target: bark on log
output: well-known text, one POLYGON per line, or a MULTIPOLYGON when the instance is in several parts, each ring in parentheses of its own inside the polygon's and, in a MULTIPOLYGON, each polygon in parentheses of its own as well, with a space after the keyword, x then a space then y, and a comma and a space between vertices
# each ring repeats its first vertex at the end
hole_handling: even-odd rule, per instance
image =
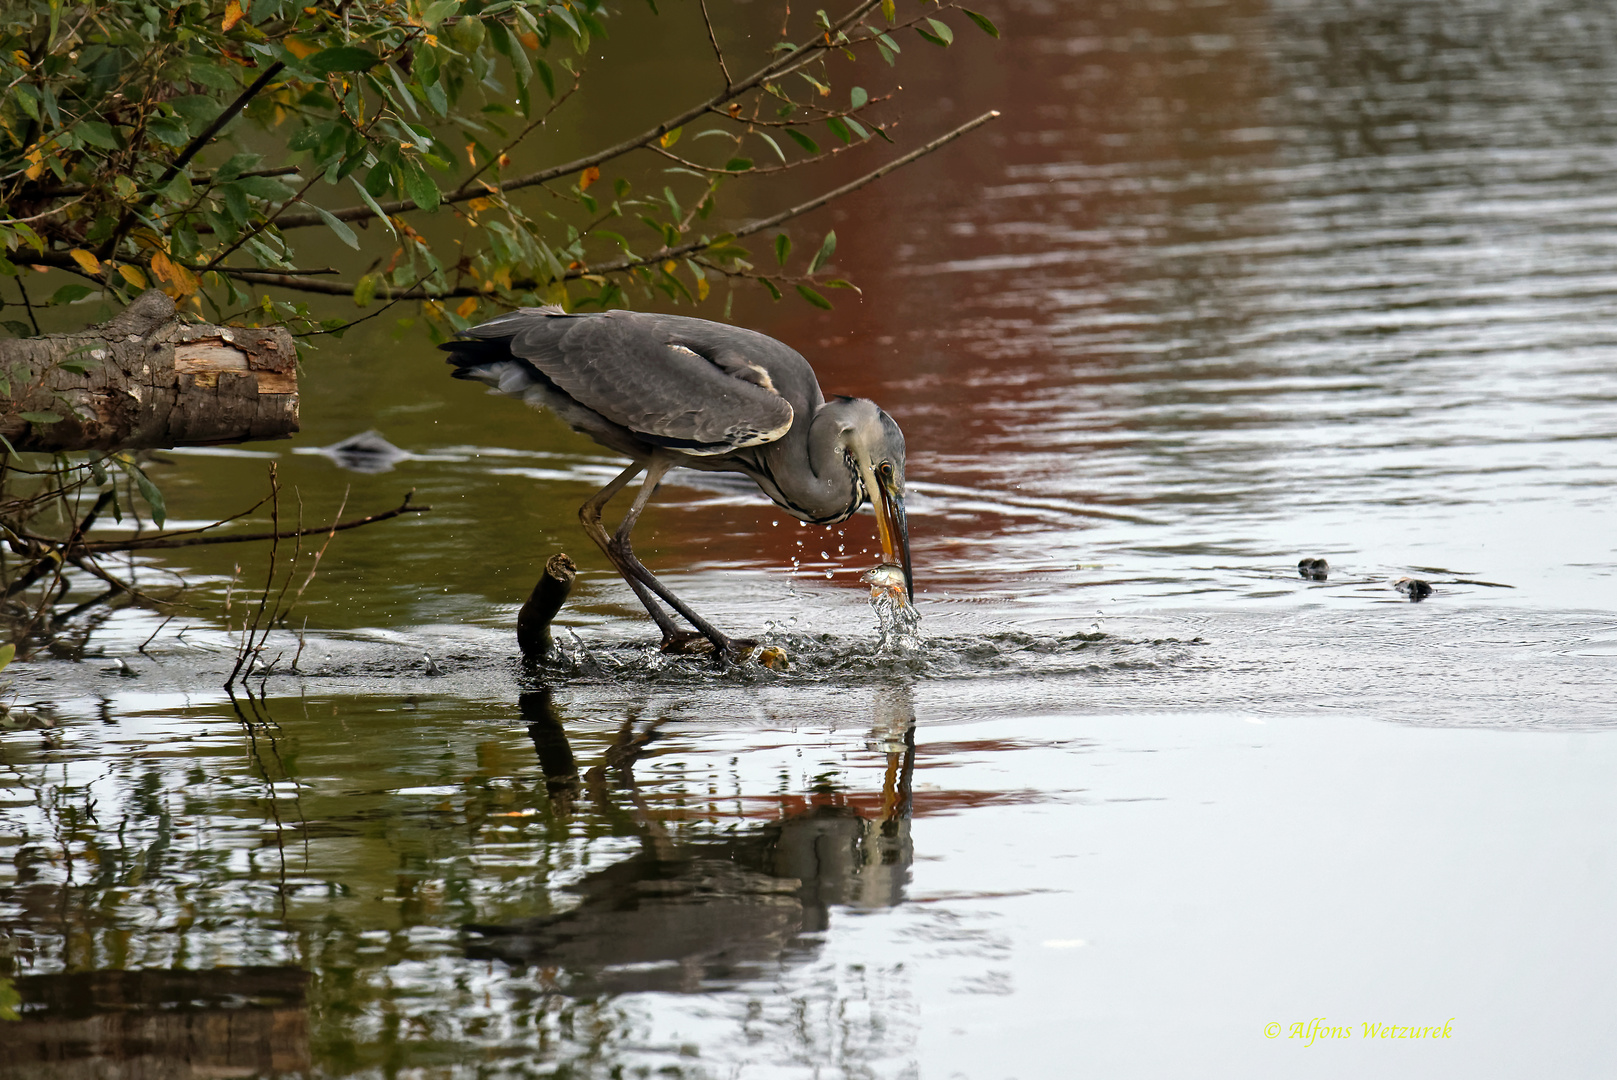
POLYGON ((0 400, 0 431, 18 451, 106 450, 205 445, 287 437, 299 430, 295 345, 283 327, 249 328, 184 323, 177 320, 173 300, 155 289, 143 294, 113 320, 77 333, 0 341, 0 373, 9 376, 13 397, 0 400), (50 424, 26 420, 21 413, 59 414, 64 419, 50 424), (86 365, 83 375, 60 367, 63 360, 86 365))

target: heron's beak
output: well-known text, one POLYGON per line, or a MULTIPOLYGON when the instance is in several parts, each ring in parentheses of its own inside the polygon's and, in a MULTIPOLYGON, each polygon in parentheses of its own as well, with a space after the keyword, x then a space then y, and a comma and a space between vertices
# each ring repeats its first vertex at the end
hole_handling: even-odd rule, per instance
POLYGON ((913 604, 913 581, 906 512, 902 497, 876 478, 874 470, 865 468, 866 486, 872 497, 872 508, 875 514, 884 562, 902 567, 908 599, 913 604))

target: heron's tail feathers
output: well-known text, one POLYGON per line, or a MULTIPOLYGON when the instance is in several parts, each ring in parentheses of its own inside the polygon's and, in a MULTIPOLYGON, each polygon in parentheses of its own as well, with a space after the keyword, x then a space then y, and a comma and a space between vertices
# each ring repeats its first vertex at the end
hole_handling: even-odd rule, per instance
POLYGON ((452 377, 483 382, 495 392, 520 397, 534 382, 535 371, 530 365, 512 356, 508 340, 466 338, 439 346, 450 354, 446 361, 453 366, 452 377))

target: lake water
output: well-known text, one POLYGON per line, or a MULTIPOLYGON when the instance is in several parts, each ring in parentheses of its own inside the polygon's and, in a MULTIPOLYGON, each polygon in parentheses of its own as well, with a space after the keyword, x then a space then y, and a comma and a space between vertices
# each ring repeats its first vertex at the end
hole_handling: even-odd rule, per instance
POLYGON ((733 317, 801 348, 829 391, 877 398, 907 433, 920 643, 880 655, 860 573, 876 560, 869 515, 832 530, 801 527, 737 481, 674 474, 642 521, 636 550, 720 628, 784 644, 793 668, 729 672, 654 654, 654 629, 577 528, 575 510, 618 466, 557 422, 451 381, 420 333, 372 323, 305 363, 303 435, 235 452, 176 452, 159 473, 176 520, 212 521, 256 497, 271 459, 312 520, 389 508, 411 487, 433 512, 339 535, 271 654, 283 661, 235 702, 215 689, 233 661, 222 605, 262 585, 265 552, 215 548, 161 563, 192 581, 195 606, 172 621, 130 608, 88 626, 78 657, 13 667, 21 701, 49 704, 56 727, 0 736, 0 960, 28 1022, 0 1025, 0 1076, 94 1076, 85 1047, 166 1062, 188 1044, 198 1069, 323 1077, 1403 1077, 1606 1076, 1617 1053, 1617 929, 1617 506, 1617 10, 1593 1, 1010 3, 991 9, 1005 41, 961 40, 944 71, 905 70, 907 140, 1001 108, 992 126, 816 217, 798 243, 837 228, 837 266, 865 290, 830 313, 738 295, 733 317), (514 611, 555 550, 580 562, 564 667, 535 674, 514 659, 514 611), (413 456, 381 475, 346 473, 312 450, 373 426, 413 456), (1408 575, 1434 590, 1413 604, 1390 583, 1408 575), (1328 559, 1325 581, 1299 576, 1302 557, 1328 559))

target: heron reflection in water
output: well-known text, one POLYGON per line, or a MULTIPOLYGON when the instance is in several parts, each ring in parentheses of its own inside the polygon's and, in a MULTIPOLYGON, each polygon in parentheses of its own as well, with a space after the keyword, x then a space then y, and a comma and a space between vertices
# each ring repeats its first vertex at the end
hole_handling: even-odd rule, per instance
POLYGON ((902 903, 913 858, 910 823, 915 744, 913 703, 907 686, 878 693, 869 746, 887 757, 881 799, 873 814, 830 799, 720 840, 687 842, 675 840, 639 790, 632 769, 658 721, 638 729, 628 722, 603 763, 579 779, 570 746, 547 689, 524 694, 521 703, 557 813, 566 815, 583 787, 613 813, 612 789, 627 794, 630 826, 642 841, 638 853, 590 874, 571 887, 582 901, 567 913, 508 924, 467 926, 478 938, 467 948, 470 957, 560 967, 569 973, 569 992, 698 991, 756 976, 814 948, 803 936, 826 930, 831 907, 884 908, 902 903))
POLYGON ((573 429, 632 459, 630 465, 580 508, 582 526, 630 586, 662 632, 664 650, 680 650, 704 638, 723 660, 738 660, 742 649, 691 609, 640 563, 631 546, 631 531, 661 480, 674 467, 744 473, 781 509, 810 524, 845 522, 867 501, 872 504, 885 563, 901 566, 906 594, 914 600, 904 496, 905 442, 897 423, 871 400, 848 397, 825 399, 811 365, 794 349, 761 333, 696 318, 625 311, 579 314, 546 307, 516 310, 462 332, 459 340, 444 345, 455 377, 483 382, 495 392, 550 410, 573 429), (615 533, 609 535, 600 521, 606 504, 642 472, 645 479, 615 533), (696 628, 694 633, 679 629, 674 613, 696 628))

